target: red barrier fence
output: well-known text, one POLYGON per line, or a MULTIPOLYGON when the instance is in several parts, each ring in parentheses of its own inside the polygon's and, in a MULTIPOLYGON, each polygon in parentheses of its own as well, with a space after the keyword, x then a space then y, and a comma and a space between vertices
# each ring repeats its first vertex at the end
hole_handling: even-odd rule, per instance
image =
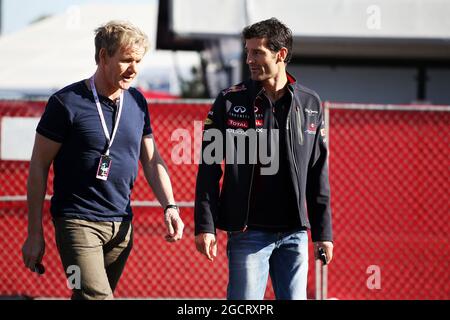
MULTIPOLYGON (((450 157, 449 136, 450 107, 379 106, 326 104, 329 123, 330 163, 335 257, 328 271, 328 296, 341 299, 450 299, 449 258, 449 215, 450 211, 449 190, 450 157)), ((133 191, 135 237, 134 248, 116 292, 116 297, 175 298, 225 298, 227 270, 224 233, 219 233, 219 253, 213 264, 196 252, 193 237, 193 205, 197 164, 174 164, 170 156, 178 142, 170 140, 175 129, 186 129, 192 139, 191 160, 200 141, 194 133, 199 128, 194 121, 204 121, 211 102, 200 101, 150 102, 151 119, 158 148, 168 165, 177 201, 183 205, 182 215, 186 225, 185 236, 181 242, 174 244, 165 243, 162 210, 155 206, 155 198, 145 181, 141 169, 133 191)), ((44 261, 47 271, 41 278, 26 270, 21 260, 21 247, 26 235, 26 205, 25 201, 28 161, 0 160, 0 249, 0 295, 26 295, 34 297, 68 297, 70 294, 54 241, 54 233, 46 201, 44 220, 46 240, 46 253, 44 261)), ((40 117, 45 104, 41 102, 0 101, 0 121, 5 117, 40 117)), ((311 259, 310 266, 308 297, 314 299, 314 264, 311 259)), ((270 284, 265 298, 274 298, 270 284)), ((52 193, 50 176, 48 194, 52 193)))

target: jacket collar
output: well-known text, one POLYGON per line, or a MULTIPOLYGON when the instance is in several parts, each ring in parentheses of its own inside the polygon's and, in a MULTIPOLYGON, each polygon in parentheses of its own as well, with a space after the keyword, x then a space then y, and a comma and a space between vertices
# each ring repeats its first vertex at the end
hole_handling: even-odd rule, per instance
MULTIPOLYGON (((261 81, 257 81, 250 79, 249 80, 250 84, 249 87, 251 91, 252 95, 254 97, 260 93, 263 88, 262 85, 261 81)), ((293 91, 293 87, 297 82, 296 78, 293 75, 286 71, 287 81, 288 81, 287 84, 289 90, 293 91)))
POLYGON ((297 81, 295 77, 293 75, 286 71, 286 73, 288 81, 288 85, 294 85, 297 81))

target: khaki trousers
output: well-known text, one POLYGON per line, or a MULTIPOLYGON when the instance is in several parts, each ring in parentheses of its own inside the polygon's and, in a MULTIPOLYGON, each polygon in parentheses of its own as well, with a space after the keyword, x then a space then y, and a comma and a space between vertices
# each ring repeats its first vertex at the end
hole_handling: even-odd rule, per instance
POLYGON ((133 237, 132 222, 94 222, 77 219, 55 218, 54 222, 56 243, 69 284, 73 287, 72 300, 94 300, 113 299, 113 294, 124 268, 132 247, 133 237), (80 280, 75 282, 77 269, 79 273, 80 280))

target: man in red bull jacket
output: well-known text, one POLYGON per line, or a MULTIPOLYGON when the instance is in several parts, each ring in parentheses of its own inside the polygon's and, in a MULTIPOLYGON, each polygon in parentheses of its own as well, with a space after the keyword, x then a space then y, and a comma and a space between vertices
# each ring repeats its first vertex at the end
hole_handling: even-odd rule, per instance
POLYGON ((331 261, 333 254, 332 232, 327 157, 326 135, 324 125, 324 116, 319 97, 315 92, 300 85, 285 69, 292 55, 292 31, 274 17, 244 28, 243 35, 251 79, 222 91, 216 99, 205 122, 202 150, 202 157, 197 178, 195 206, 195 241, 197 250, 212 261, 216 255, 217 249, 216 228, 227 231, 227 252, 229 268, 228 299, 263 299, 269 274, 272 281, 276 299, 306 299, 306 292, 308 265, 308 238, 307 229, 310 229, 316 258, 320 247, 325 251, 327 262, 331 261), (223 173, 221 166, 222 159, 226 159, 222 188, 218 185, 223 173))

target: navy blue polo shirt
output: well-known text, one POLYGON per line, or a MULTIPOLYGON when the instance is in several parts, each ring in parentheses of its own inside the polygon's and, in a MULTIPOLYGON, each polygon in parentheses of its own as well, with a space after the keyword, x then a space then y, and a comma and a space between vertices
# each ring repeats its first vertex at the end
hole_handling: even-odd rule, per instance
MULTIPOLYGON (((51 213, 53 217, 62 217, 82 219, 90 221, 129 221, 132 217, 130 202, 131 191, 137 176, 141 142, 143 136, 152 133, 146 100, 138 90, 131 88, 124 92, 124 97, 122 113, 117 132, 110 151, 110 156, 112 160, 111 167, 107 181, 96 179, 96 173, 101 155, 105 153, 108 144, 101 123, 92 92, 83 80, 62 89, 51 96, 36 130, 40 134, 47 138, 62 144, 53 162, 54 172, 54 194, 51 200, 51 213)), ((99 98, 109 133, 111 134, 117 109, 116 103, 106 97, 99 96, 99 98)))

